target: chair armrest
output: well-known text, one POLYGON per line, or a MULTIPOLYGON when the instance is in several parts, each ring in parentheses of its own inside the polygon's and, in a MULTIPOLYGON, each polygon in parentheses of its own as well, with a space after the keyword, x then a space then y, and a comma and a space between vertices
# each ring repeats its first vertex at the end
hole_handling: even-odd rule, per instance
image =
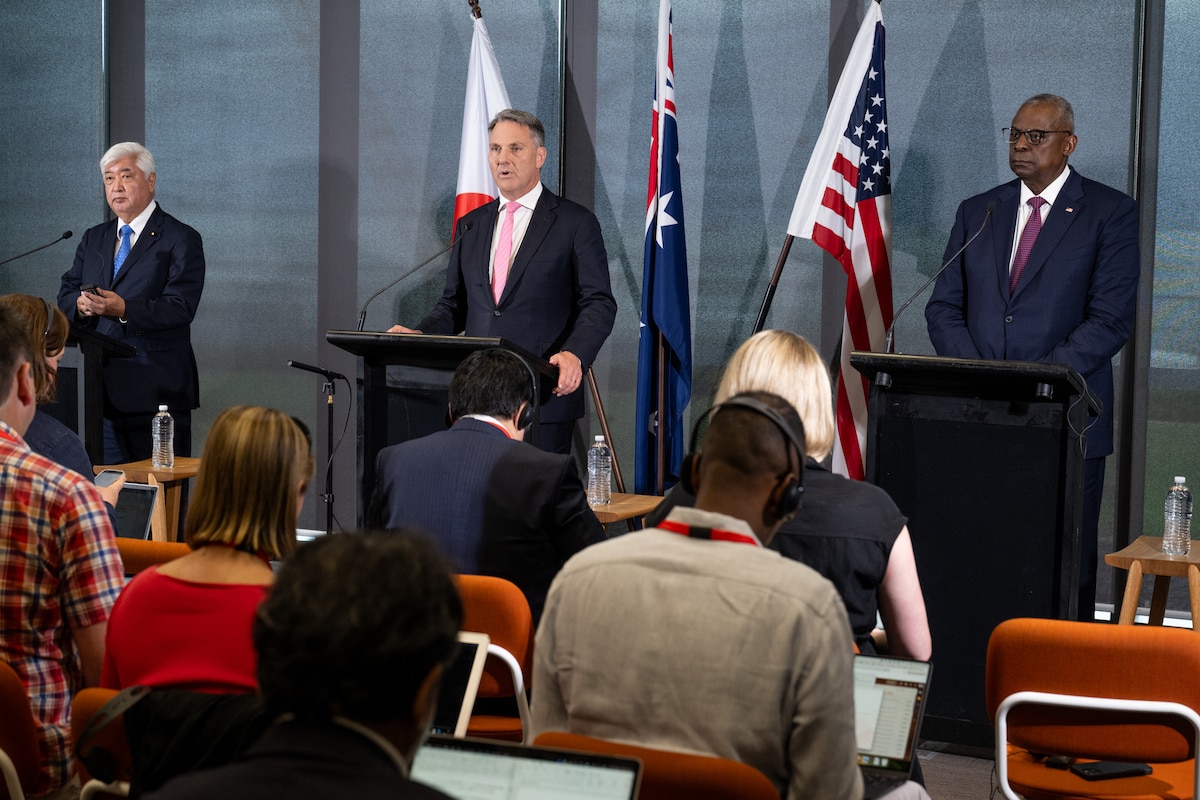
POLYGON ((497 657, 509 668, 514 686, 515 696, 522 727, 522 744, 527 744, 530 732, 530 713, 526 696, 523 674, 519 662, 508 650, 497 644, 489 643, 487 649, 488 655, 497 657))
MULTIPOLYGON (((1126 712, 1167 714, 1182 717, 1193 726, 1193 750, 1200 744, 1200 714, 1189 707, 1179 703, 1163 701, 1137 700, 1070 695, 1032 691, 1021 691, 1008 696, 1002 701, 997 709, 995 722, 996 738, 996 749, 995 758, 999 785, 1005 797, 1011 800, 1023 800, 1010 788, 1008 778, 1007 729, 1007 716, 1013 707, 1024 704, 1034 704, 1068 708, 1103 710, 1126 712)), ((1194 797, 1200 798, 1200 769, 1194 769, 1194 797)))

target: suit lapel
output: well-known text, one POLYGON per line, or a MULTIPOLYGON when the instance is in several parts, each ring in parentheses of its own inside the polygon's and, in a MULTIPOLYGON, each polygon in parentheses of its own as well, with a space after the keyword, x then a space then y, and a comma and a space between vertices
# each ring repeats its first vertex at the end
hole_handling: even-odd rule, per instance
POLYGON ((516 285, 518 285, 524 272, 550 230, 557 216, 556 209, 559 199, 544 186, 541 195, 535 208, 509 273, 500 301, 502 303, 507 300, 516 285))
MULTIPOLYGON (((160 204, 155 209, 114 279, 111 276, 111 266, 114 259, 110 256, 109 261, 110 268, 109 273, 111 282, 113 287, 122 282, 140 258, 152 248, 156 246, 162 234, 162 228, 165 216, 160 204)), ((115 247, 115 226, 113 245, 115 247)))
POLYGON ((1084 211, 1082 180, 1077 172, 1072 171, 1050 210, 1034 244, 1019 283, 1013 293, 1014 298, 1028 285, 1048 262, 1049 258, 1061 241, 1074 221, 1084 211))
POLYGON ((108 226, 101 237, 98 246, 97 262, 101 265, 97 283, 102 288, 111 290, 113 281, 113 266, 115 255, 117 237, 116 233, 118 221, 114 219, 108 226))
POLYGON ((996 276, 998 289, 1006 299, 1009 294, 1009 267, 1012 255, 1012 244, 1014 239, 1020 192, 1018 182, 1013 182, 1004 186, 998 194, 995 215, 996 226, 994 230, 992 245, 994 253, 993 260, 996 267, 996 276))

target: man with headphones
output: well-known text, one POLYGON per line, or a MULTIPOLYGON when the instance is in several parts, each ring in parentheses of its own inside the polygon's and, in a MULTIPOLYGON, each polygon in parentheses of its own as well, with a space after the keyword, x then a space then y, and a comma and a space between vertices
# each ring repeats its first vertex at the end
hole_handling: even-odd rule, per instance
POLYGON ((755 392, 737 395, 700 417, 680 473, 696 496, 695 508, 675 508, 659 527, 622 536, 582 552, 569 561, 552 584, 536 639, 532 703, 532 734, 557 729, 653 747, 705 753, 751 764, 774 782, 784 798, 861 798, 864 790, 856 758, 852 685, 852 638, 845 609, 833 585, 810 568, 766 548, 781 523, 800 509, 805 452, 803 426, 794 408, 774 394, 755 392), (706 418, 709 423, 702 450, 697 450, 698 431, 706 418))
POLYGON ((455 372, 449 390, 449 415, 453 425, 447 430, 382 449, 377 460, 378 481, 368 520, 384 528, 418 527, 430 533, 458 572, 502 577, 522 588, 537 623, 549 585, 566 560, 583 548, 604 539, 604 530, 587 503, 586 494, 575 460, 569 456, 544 452, 523 441, 525 430, 532 423, 533 378, 524 363, 512 353, 497 348, 470 353, 455 372))

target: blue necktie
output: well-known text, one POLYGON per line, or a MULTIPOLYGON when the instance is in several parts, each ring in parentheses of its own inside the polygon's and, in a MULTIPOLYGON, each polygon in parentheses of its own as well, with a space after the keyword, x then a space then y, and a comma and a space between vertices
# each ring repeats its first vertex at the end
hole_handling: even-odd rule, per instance
POLYGON ((114 266, 113 277, 115 279, 120 268, 129 254, 131 248, 132 228, 127 224, 121 227, 120 231, 122 239, 114 260, 114 266))

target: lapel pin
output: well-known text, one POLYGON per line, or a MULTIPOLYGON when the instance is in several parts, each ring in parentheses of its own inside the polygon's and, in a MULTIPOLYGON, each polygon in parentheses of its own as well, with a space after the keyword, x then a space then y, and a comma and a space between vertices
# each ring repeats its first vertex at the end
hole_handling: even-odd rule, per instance
POLYGON ((1073 207, 1067 207, 1065 210, 1066 213, 1073 213, 1073 207))

